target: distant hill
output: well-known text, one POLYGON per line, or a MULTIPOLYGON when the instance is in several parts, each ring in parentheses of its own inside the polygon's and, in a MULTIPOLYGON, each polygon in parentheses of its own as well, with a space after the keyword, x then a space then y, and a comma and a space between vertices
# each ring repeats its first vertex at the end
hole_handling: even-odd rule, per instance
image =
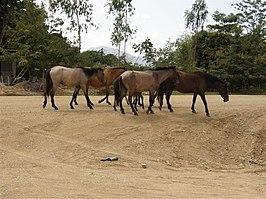
MULTIPOLYGON (((97 47, 93 47, 88 49, 88 50, 101 51, 99 50, 103 49, 104 54, 112 54, 117 56, 118 52, 118 49, 105 46, 99 46, 97 47)), ((128 53, 126 53, 126 60, 129 62, 133 63, 137 63, 143 66, 147 65, 146 61, 142 58, 144 57, 139 57, 137 61, 137 56, 134 56, 128 53)), ((121 56, 123 54, 122 50, 121 52, 121 56)))

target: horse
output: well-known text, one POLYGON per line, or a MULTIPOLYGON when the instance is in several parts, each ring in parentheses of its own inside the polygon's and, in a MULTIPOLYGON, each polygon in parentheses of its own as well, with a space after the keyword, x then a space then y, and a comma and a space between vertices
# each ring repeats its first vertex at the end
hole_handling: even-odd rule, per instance
MULTIPOLYGON (((126 71, 125 67, 105 67, 107 68, 103 68, 104 77, 105 81, 104 83, 101 83, 98 78, 94 77, 93 76, 90 80, 90 85, 96 88, 106 87, 105 88, 105 93, 106 93, 105 97, 98 101, 98 103, 102 103, 105 99, 107 104, 111 105, 108 98, 109 94, 110 86, 119 75, 120 75, 125 71, 126 71)), ((74 109, 73 104, 73 100, 76 106, 78 104, 76 100, 80 89, 80 86, 76 86, 75 90, 74 90, 70 104, 71 109, 74 109)), ((89 102, 92 106, 93 104, 89 98, 89 102)))
POLYGON ((47 103, 47 96, 51 95, 51 99, 52 107, 56 110, 58 110, 58 108, 55 104, 54 99, 54 95, 58 86, 61 83, 66 86, 77 86, 81 88, 83 90, 85 98, 87 102, 87 106, 91 109, 93 109, 93 108, 89 102, 88 91, 88 87, 90 83, 90 81, 93 77, 97 77, 98 78, 100 82, 104 83, 104 76, 103 69, 101 68, 88 68, 84 67, 70 68, 62 66, 55 66, 46 71, 46 87, 44 93, 44 98, 43 107, 44 109, 47 103))
POLYGON ((197 95, 201 95, 200 96, 205 107, 205 110, 206 116, 210 117, 210 114, 208 109, 207 102, 205 96, 205 91, 208 89, 216 89, 219 93, 225 102, 229 102, 228 88, 227 83, 223 81, 212 75, 206 73, 200 72, 187 73, 181 71, 177 71, 178 81, 177 85, 173 84, 173 80, 169 79, 165 80, 160 86, 158 90, 158 94, 159 108, 161 110, 163 103, 163 96, 165 93, 166 97, 167 105, 170 112, 173 112, 172 105, 171 107, 170 101, 170 97, 174 89, 182 93, 194 93, 192 103, 191 109, 193 113, 196 113, 194 106, 196 101, 197 95))
MULTIPOLYGON (((143 93, 137 93, 137 91, 134 95, 135 97, 133 101, 134 106, 136 111, 138 111, 138 107, 137 109, 138 106, 142 107, 143 110, 144 108, 144 98, 142 94, 143 93)), ((126 101, 127 105, 130 105, 128 100, 126 96, 124 96, 124 97, 126 101)))
POLYGON ((146 110, 147 115, 149 113, 154 114, 152 108, 159 86, 163 81, 172 76, 176 76, 176 72, 175 68, 171 67, 172 68, 157 68, 153 70, 141 71, 126 71, 122 74, 117 79, 114 84, 114 91, 115 95, 114 100, 114 105, 113 107, 116 112, 116 105, 120 105, 120 110, 122 114, 125 114, 124 109, 122 103, 123 98, 126 96, 128 90, 128 100, 131 108, 134 115, 138 115, 138 114, 132 102, 132 97, 136 95, 136 93, 140 93, 144 91, 149 91, 149 106, 147 112, 146 110))

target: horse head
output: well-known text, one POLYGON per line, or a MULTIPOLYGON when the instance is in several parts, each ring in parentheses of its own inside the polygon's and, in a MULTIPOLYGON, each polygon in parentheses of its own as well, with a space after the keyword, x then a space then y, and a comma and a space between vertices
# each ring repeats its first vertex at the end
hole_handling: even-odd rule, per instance
POLYGON ((105 84, 104 71, 104 69, 102 68, 98 68, 97 70, 97 74, 96 75, 101 84, 105 84))
POLYGON ((228 86, 227 83, 223 83, 225 82, 221 83, 221 84, 218 90, 220 95, 221 95, 224 101, 224 102, 228 102, 229 100, 228 90, 228 86))

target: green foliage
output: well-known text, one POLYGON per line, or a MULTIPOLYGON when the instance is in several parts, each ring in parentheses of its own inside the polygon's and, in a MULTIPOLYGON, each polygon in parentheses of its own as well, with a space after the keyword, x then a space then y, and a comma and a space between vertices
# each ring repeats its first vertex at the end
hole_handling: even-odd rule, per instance
MULTIPOLYGON (((192 71, 199 70, 208 72, 214 74, 230 83, 230 90, 240 92, 246 92, 251 90, 257 92, 266 90, 266 33, 265 29, 266 25, 265 15, 266 7, 266 2, 259 0, 245 0, 233 5, 239 13, 226 15, 217 11, 213 14, 214 24, 208 24, 208 30, 203 31, 203 27, 207 14, 205 1, 196 0, 192 7, 191 12, 186 11, 186 17, 187 27, 190 27, 193 31, 192 35, 184 35, 178 38, 173 42, 167 41, 164 47, 158 49, 154 48, 153 44, 148 37, 142 42, 133 45, 134 51, 144 56, 145 60, 150 63, 153 67, 160 66, 174 66, 178 69, 186 71, 192 71), (200 27, 202 31, 197 31, 200 27)), ((111 54, 105 55, 103 51, 88 51, 80 53, 78 48, 73 46, 68 39, 63 37, 61 32, 52 30, 46 24, 47 18, 47 14, 44 9, 36 6, 32 0, 2 0, 0 6, 1 10, 0 19, 0 48, 1 60, 15 60, 17 64, 18 68, 28 67, 30 76, 38 75, 40 78, 42 70, 55 65, 104 67, 108 65, 116 66, 118 62, 118 58, 111 54)), ((109 14, 114 14, 116 18, 113 32, 111 36, 114 43, 120 47, 123 41, 125 46, 127 40, 131 37, 134 32, 129 26, 127 15, 132 16, 134 9, 131 4, 132 0, 109 0, 109 14)), ((54 10, 61 4, 66 6, 61 11, 65 10, 72 18, 85 11, 78 11, 79 5, 67 4, 75 1, 59 0, 54 0, 54 10)), ((123 64, 128 70, 143 70, 148 68, 136 64, 128 63, 125 59, 124 55, 119 56, 119 64, 123 64)), ((72 30, 77 31, 79 27, 85 30, 86 28, 80 26, 78 21, 72 23, 72 30)), ((58 24, 63 24, 62 19, 50 18, 48 21, 54 20, 58 24)), ((89 17, 85 24, 91 25, 91 13, 89 17)), ((89 5, 88 13, 93 11, 89 5)), ((85 8, 88 4, 85 5, 81 4, 85 8)), ((82 1, 81 2, 88 3, 88 1, 82 1)), ((54 26, 55 30, 59 27, 54 26)))
POLYGON ((266 26, 266 1, 258 0, 242 0, 242 2, 234 4, 235 8, 240 11, 239 16, 239 22, 243 28, 244 29, 245 29, 247 33, 258 34, 264 34, 265 36, 266 26))
POLYGON ((179 68, 177 69, 183 70, 189 72, 190 72, 196 69, 193 68, 194 58, 193 51, 190 49, 193 49, 193 41, 192 37, 187 35, 184 35, 177 39, 176 44, 176 48, 174 52, 175 53, 176 65, 179 68))
POLYGON ((77 65, 79 66, 96 67, 115 66, 117 62, 117 59, 115 55, 109 54, 105 55, 103 51, 87 51, 80 53, 77 57, 77 65))
POLYGON ((155 66, 161 67, 165 66, 168 67, 172 66, 176 66, 176 59, 175 54, 174 52, 176 47, 176 43, 175 42, 167 41, 164 48, 160 48, 160 49, 156 51, 156 61, 152 64, 155 66))
POLYGON ((24 8, 22 12, 18 15, 16 20, 13 21, 14 25, 12 27, 8 26, 6 29, 5 34, 4 46, 0 49, 4 55, 3 59, 14 60, 17 64, 18 68, 26 67, 29 71, 29 76, 37 75, 41 78, 42 69, 48 68, 55 65, 73 65, 75 62, 75 57, 78 53, 78 49, 73 47, 68 43, 66 38, 63 38, 61 34, 49 34, 48 28, 45 24, 46 17, 46 13, 43 9, 38 7, 30 0, 24 0, 23 3, 24 8), (13 49, 12 53, 10 53, 10 49, 13 49))
POLYGON ((134 44, 133 47, 134 51, 135 49, 135 53, 139 53, 139 55, 137 59, 139 59, 140 56, 143 52, 144 54, 144 60, 148 63, 153 63, 155 61, 155 57, 156 49, 154 48, 152 43, 150 39, 147 37, 144 42, 140 42, 140 44, 134 44))
MULTIPOLYGON (((210 32, 204 31, 195 34, 194 36, 197 37, 196 60, 196 66, 205 70, 216 74, 228 80, 231 84, 231 89, 235 91, 247 90, 247 89, 256 87, 259 88, 265 88, 266 84, 266 63, 265 54, 266 56, 265 32, 261 31, 260 23, 256 25, 250 14, 244 11, 248 8, 245 5, 243 9, 237 8, 243 12, 236 14, 231 14, 227 15, 217 12, 212 16, 217 23, 218 24, 210 25, 209 24, 210 32), (254 29, 247 28, 252 26, 254 29), (244 20, 244 18, 249 18, 248 20, 244 20)), ((262 6, 258 10, 257 6, 250 6, 254 4, 249 4, 248 9, 249 11, 258 15, 259 10, 266 10, 262 6)))
POLYGON ((107 4, 108 8, 109 8, 108 13, 109 15, 112 14, 115 16, 114 26, 113 30, 111 34, 111 40, 112 44, 118 47, 118 59, 119 63, 117 64, 120 64, 120 60, 122 60, 122 65, 126 62, 125 58, 127 41, 131 38, 132 38, 132 35, 136 33, 136 30, 130 27, 129 22, 129 17, 133 15, 135 10, 131 3, 133 1, 131 0, 109 0, 107 4), (123 40, 124 42, 124 55, 122 56, 120 55, 121 47, 123 40))
MULTIPOLYGON (((81 49, 81 32, 85 31, 86 33, 90 26, 95 26, 92 22, 92 17, 93 5, 88 1, 90 0, 49 0, 50 6, 50 8, 49 8, 53 15, 52 16, 56 14, 56 13, 60 13, 61 17, 65 14, 70 21, 67 30, 71 31, 76 31, 78 35, 77 41, 79 50, 81 49)), ((50 21, 56 26, 61 26, 64 24, 64 20, 61 18, 54 18, 50 21)))
POLYGON ((0 9, 0 47, 5 47, 6 32, 8 28, 12 28, 15 26, 16 22, 16 21, 19 16, 23 11, 24 5, 22 0, 1 0, 0 9))
POLYGON ((185 13, 186 23, 186 27, 188 28, 190 27, 192 31, 197 31, 200 27, 202 31, 203 30, 204 24, 207 18, 208 13, 207 6, 205 2, 205 0, 195 0, 195 2, 192 6, 191 11, 188 11, 188 9, 185 13))

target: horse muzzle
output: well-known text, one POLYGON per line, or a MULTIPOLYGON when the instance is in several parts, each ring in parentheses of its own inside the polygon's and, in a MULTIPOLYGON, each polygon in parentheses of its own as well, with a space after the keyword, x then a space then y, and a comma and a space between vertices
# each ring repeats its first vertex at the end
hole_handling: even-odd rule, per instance
POLYGON ((225 99, 222 101, 227 102, 229 101, 229 99, 225 99))

